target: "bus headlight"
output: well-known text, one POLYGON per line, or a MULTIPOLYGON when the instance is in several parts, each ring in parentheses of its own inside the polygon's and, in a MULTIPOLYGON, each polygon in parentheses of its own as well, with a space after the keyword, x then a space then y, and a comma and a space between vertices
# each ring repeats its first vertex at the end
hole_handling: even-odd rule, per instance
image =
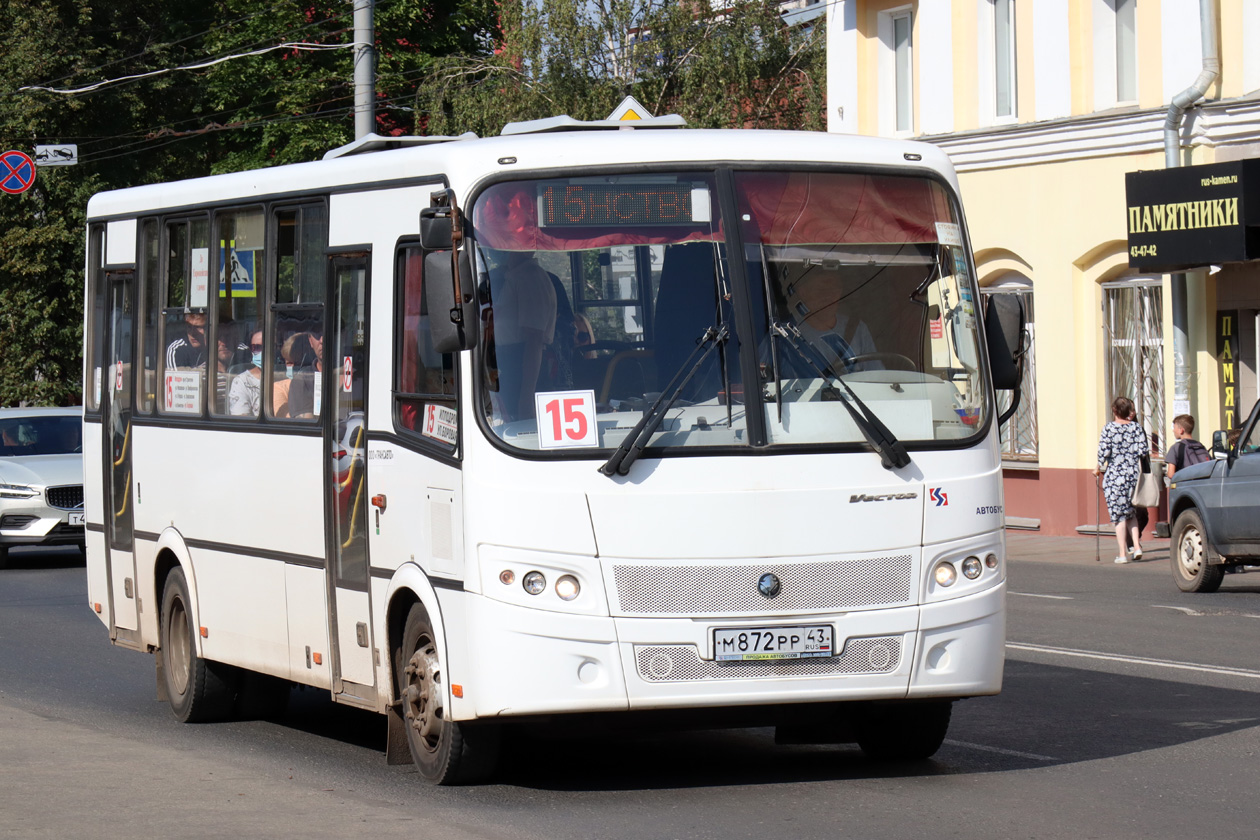
POLYGON ((522 585, 526 592, 532 595, 539 595, 546 589, 546 580, 544 575, 538 571, 530 571, 523 576, 522 581, 522 585))
POLYGON ((936 582, 939 586, 946 587, 952 586, 955 582, 957 577, 957 573, 953 564, 948 561, 941 561, 934 568, 933 575, 936 582))
POLYGON ((980 577, 984 568, 979 558, 974 556, 969 556, 962 562, 961 566, 964 576, 970 580, 974 580, 980 577))
POLYGON ((994 554, 991 553, 986 555, 985 560, 985 565, 990 569, 996 569, 998 566, 998 557, 994 554))
POLYGON ((571 601, 575 599, 580 592, 580 585, 576 577, 569 575, 562 575, 556 582, 555 587, 555 591, 558 597, 564 601, 571 601))

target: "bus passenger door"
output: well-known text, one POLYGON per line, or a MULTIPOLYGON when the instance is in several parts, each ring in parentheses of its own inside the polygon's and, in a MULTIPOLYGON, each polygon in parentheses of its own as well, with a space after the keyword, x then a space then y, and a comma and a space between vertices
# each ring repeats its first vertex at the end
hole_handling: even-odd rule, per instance
POLYGON ((134 271, 110 271, 104 276, 109 298, 106 341, 107 352, 102 395, 104 472, 107 477, 104 489, 105 524, 111 601, 111 632, 117 637, 137 641, 138 605, 134 556, 131 440, 134 306, 134 271))
POLYGON ((328 420, 325 425, 326 451, 330 453, 327 475, 330 544, 328 550, 330 590, 330 636, 333 640, 333 693, 372 702, 375 698, 375 675, 372 632, 367 528, 369 523, 366 474, 367 295, 368 255, 335 255, 331 261, 331 293, 333 321, 323 347, 323 365, 330 371, 328 420))

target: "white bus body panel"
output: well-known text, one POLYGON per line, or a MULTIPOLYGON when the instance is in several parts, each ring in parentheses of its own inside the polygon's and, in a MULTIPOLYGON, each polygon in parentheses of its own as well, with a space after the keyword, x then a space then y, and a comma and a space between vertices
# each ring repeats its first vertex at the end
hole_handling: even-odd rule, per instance
POLYGON ((101 478, 102 466, 102 426, 98 421, 83 425, 82 451, 85 471, 84 492, 84 504, 85 518, 90 527, 85 528, 85 551, 88 558, 87 569, 88 603, 95 612, 95 605, 100 604, 98 618, 108 627, 110 623, 110 595, 105 558, 105 518, 103 492, 105 481, 101 478))

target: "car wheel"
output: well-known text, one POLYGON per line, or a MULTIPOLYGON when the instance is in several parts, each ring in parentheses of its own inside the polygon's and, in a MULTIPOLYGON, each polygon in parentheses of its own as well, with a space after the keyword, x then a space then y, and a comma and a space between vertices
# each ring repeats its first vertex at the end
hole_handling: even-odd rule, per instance
POLYGON ((935 754, 943 743, 951 718, 952 700, 918 703, 872 705, 857 716, 855 723, 858 734, 857 743, 869 759, 902 761, 925 760, 935 754))
POLYGON ((1201 517, 1197 510, 1190 509, 1181 513, 1175 521, 1172 537, 1171 565, 1174 579, 1179 589, 1184 592, 1210 593, 1219 590, 1224 574, 1224 567, 1209 563, 1209 548, 1201 517))
POLYGON ((167 698, 176 717, 183 722, 204 722, 224 719, 232 713, 239 674, 230 666, 202 659, 196 652, 196 632, 191 611, 186 578, 181 568, 171 570, 164 588, 159 628, 160 646, 167 698))
POLYGON ((416 603, 409 612, 398 657, 401 701, 408 745, 418 771, 427 782, 438 785, 451 785, 482 781, 492 773, 498 762, 500 728, 492 724, 463 724, 450 720, 446 708, 447 689, 444 668, 426 610, 416 603))

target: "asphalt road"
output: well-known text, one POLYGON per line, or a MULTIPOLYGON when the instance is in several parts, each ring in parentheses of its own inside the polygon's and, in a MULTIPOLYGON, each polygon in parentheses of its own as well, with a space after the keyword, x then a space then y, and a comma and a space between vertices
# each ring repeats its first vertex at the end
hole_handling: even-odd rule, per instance
POLYGON ((182 726, 155 700, 152 658, 109 646, 104 628, 87 608, 83 569, 73 551, 14 551, 0 582, 0 837, 219 837, 598 838, 1115 838, 1254 837, 1260 830, 1260 805, 1253 791, 1260 741, 1260 573, 1228 576, 1221 592, 1208 596, 1179 594, 1168 575, 1166 543, 1147 542, 1147 562, 1125 566, 1094 562, 1094 540, 1011 534, 1008 664, 1003 695, 957 703, 948 741, 933 761, 905 767, 866 762, 856 747, 775 747, 769 729, 686 733, 568 733, 557 726, 522 734, 496 784, 467 788, 427 789, 410 769, 383 762, 383 718, 331 704, 319 691, 297 691, 283 721, 182 726))

